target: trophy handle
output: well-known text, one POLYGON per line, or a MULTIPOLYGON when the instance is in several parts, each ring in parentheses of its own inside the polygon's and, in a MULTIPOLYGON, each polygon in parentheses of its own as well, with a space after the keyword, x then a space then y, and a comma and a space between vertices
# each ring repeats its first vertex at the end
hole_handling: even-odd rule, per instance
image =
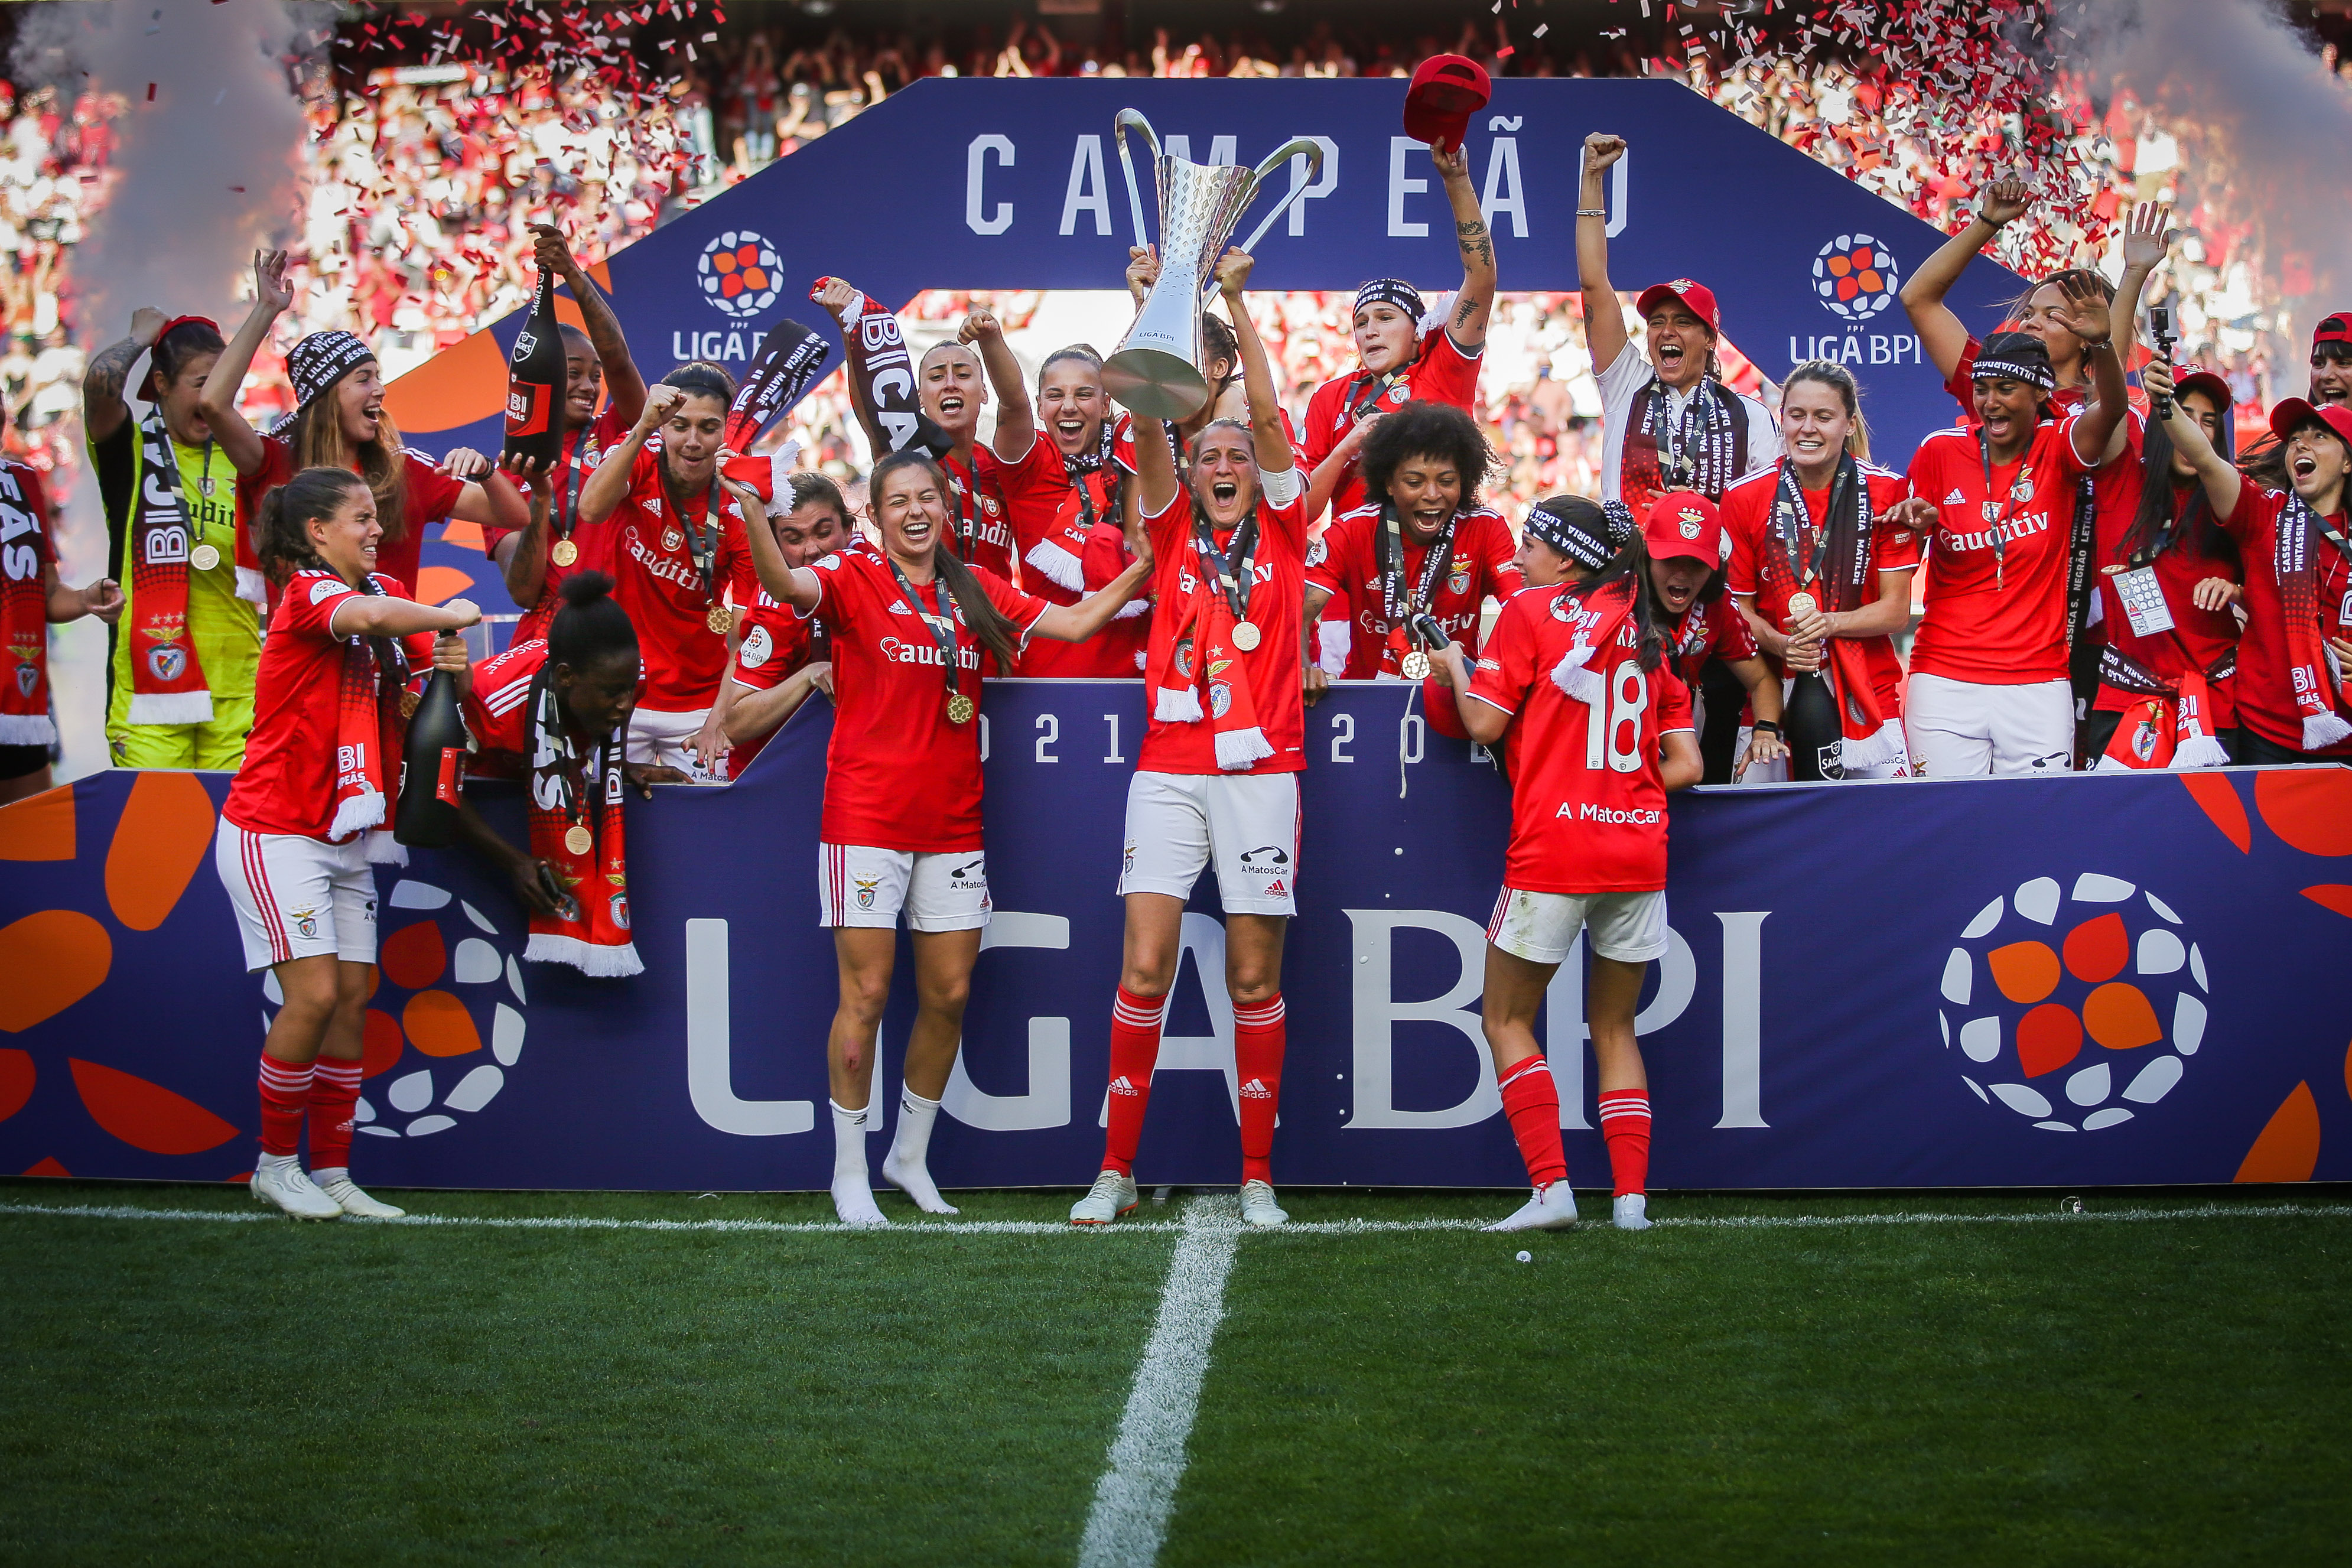
MULTIPOLYGON (((1297 137, 1284 144, 1261 163, 1253 173, 1254 188, 1261 187, 1271 175, 1288 163, 1292 157, 1303 154, 1309 159, 1308 177, 1288 190, 1238 247, 1254 255, 1258 242, 1319 174, 1323 156, 1321 144, 1310 137, 1297 137)), ((1202 296, 1204 303, 1214 296, 1218 288, 1213 279, 1202 296)))
POLYGON ((1157 180, 1159 160, 1161 155, 1159 140, 1145 116, 1132 108, 1119 110, 1115 122, 1115 140, 1128 190, 1136 247, 1148 249, 1150 244, 1136 175, 1127 142, 1127 132, 1130 125, 1139 130, 1150 148, 1157 180))

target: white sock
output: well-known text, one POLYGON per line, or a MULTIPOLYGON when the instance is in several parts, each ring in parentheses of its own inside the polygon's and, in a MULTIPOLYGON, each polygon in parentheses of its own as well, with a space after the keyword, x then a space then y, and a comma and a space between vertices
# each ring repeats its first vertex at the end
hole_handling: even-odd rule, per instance
POLYGON ((274 1171, 299 1166, 299 1155, 279 1156, 264 1153, 257 1160, 257 1169, 268 1168, 274 1171))
POLYGON ((872 1119, 869 1094, 869 1107, 852 1110, 830 1100, 835 1142, 835 1181, 838 1183, 845 1178, 854 1178, 864 1184, 869 1174, 865 1138, 872 1119))
POLYGON ((882 1166, 885 1178, 899 1187, 925 1212, 952 1215, 960 1211, 943 1201, 927 1170, 928 1142, 940 1102, 924 1099, 910 1089, 903 1089, 900 1116, 891 1148, 882 1166))

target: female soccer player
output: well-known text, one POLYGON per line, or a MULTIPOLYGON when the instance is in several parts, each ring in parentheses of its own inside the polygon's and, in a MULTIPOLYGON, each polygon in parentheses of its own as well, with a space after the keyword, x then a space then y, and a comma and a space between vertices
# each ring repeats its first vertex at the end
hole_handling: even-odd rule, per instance
POLYGON ((1439 302, 1443 320, 1429 321, 1421 293, 1400 278, 1374 279, 1359 289, 1353 312, 1353 337, 1360 363, 1356 374, 1324 383, 1309 396, 1303 440, 1303 461, 1308 475, 1306 517, 1319 520, 1328 505, 1337 516, 1352 511, 1372 499, 1356 470, 1372 423, 1414 400, 1446 404, 1467 411, 1473 405, 1496 279, 1494 248, 1470 174, 1465 143, 1449 152, 1440 143, 1430 147, 1454 216, 1464 273, 1458 290, 1439 302))
MULTIPOLYGON (((1816 360, 1799 364, 1784 381, 1780 414, 1786 454, 1772 468, 1749 475, 1727 489, 1720 512, 1732 549, 1726 577, 1734 604, 1778 676, 1822 670, 1838 701, 1841 729, 1834 764, 1819 769, 1824 778, 1906 777, 1908 765, 1901 720, 1902 666, 1891 637, 1908 627, 1911 580, 1919 560, 1917 537, 1902 519, 1933 514, 1932 502, 1910 500, 1903 476, 1870 464, 1868 435, 1854 379, 1842 364, 1816 360)), ((1777 782, 1789 776, 1786 762, 1752 760, 1744 775, 1748 782, 1777 782)))
POLYGON ((237 915, 248 970, 272 969, 284 999, 266 1038, 259 1070, 261 1156, 250 1182, 255 1195, 299 1218, 397 1217, 403 1211, 368 1196, 349 1177, 349 1151, 376 949, 376 889, 370 861, 398 858, 387 826, 410 675, 426 664, 463 672, 467 666, 459 631, 480 619, 475 605, 459 599, 436 606, 413 603, 405 584, 374 569, 383 531, 370 484, 341 466, 305 468, 263 500, 252 542, 259 564, 283 589, 257 671, 256 730, 225 804, 216 835, 215 867, 237 915), (310 1117, 312 1172, 306 1176, 296 1153, 306 1109, 310 1117))
MULTIPOLYGON (((2050 415, 2053 375, 2042 339, 2021 331, 1997 333, 1984 343, 1972 369, 1978 425, 1937 432, 1921 444, 1907 472, 1912 493, 1937 506, 1927 570, 1924 618, 1914 639, 1905 721, 1909 750, 1919 773, 1941 778, 2066 771, 2073 766, 2074 727, 2069 678, 2071 575, 2089 572, 2090 515, 2077 507, 2076 477, 2099 468, 2126 405, 2122 366, 2109 345, 2105 287, 2074 283, 2057 323, 2084 341, 2095 381, 2094 398, 2063 422, 2050 415)), ((1923 510, 1905 518, 1916 530, 1931 525, 1923 510)))
POLYGON ((217 447, 199 408, 200 394, 225 344, 215 323, 197 316, 167 320, 159 310, 134 310, 130 335, 97 354, 82 384, 85 423, 109 531, 111 570, 129 583, 124 598, 132 635, 113 639, 106 734, 119 766, 229 769, 238 766, 253 721, 254 679, 261 646, 258 609, 237 595, 238 534, 235 468, 217 447), (147 411, 135 420, 122 395, 142 354, 151 362, 137 392, 147 411), (150 471, 163 477, 152 489, 143 480, 150 471))
MULTIPOLYGON (((1513 826, 1503 888, 1490 922, 1482 1016, 1503 1101, 1534 1188, 1529 1201, 1490 1229, 1563 1228, 1577 1218, 1561 1146, 1558 1091, 1532 1033, 1552 976, 1587 931, 1591 950, 1586 1019, 1598 1068, 1600 1117, 1613 1173, 1613 1221, 1621 1229, 1648 1229, 1645 1194, 1651 1119, 1645 1071, 1635 1031, 1636 1005, 1648 963, 1668 951, 1666 794, 1697 782, 1702 771, 1685 684, 1666 666, 1666 625, 1687 609, 1720 559, 1719 525, 1703 512, 1694 535, 1671 495, 1654 507, 1647 524, 1604 569, 1570 585, 1526 592, 1506 604, 1475 673, 1458 644, 1440 653, 1465 728, 1483 744, 1505 743, 1513 760, 1513 826)), ((1565 554, 1581 554, 1585 542, 1536 512, 1528 525, 1565 554)))
POLYGON ((733 652, 736 613, 726 599, 748 607, 757 591, 743 518, 761 510, 756 493, 722 474, 724 425, 735 388, 719 367, 697 362, 675 369, 654 388, 626 439, 608 451, 581 493, 578 515, 590 536, 584 560, 614 579, 614 597, 629 615, 646 659, 645 687, 630 722, 627 762, 677 771, 644 777, 709 777, 708 765, 687 744, 704 727, 733 652))
POLYGON ((2288 399, 2273 408, 2270 426, 2282 444, 2290 488, 2267 489, 2240 473, 2207 437, 2199 421, 2178 398, 2166 428, 2174 445, 2195 467, 2209 503, 2236 541, 2243 562, 2246 624, 2240 644, 2234 698, 2241 733, 2239 760, 2249 764, 2352 761, 2352 699, 2344 674, 2352 661, 2352 408, 2288 399))
MULTIPOLYGON (((1023 586, 1051 605, 1072 605, 1086 595, 1085 554, 1097 523, 1123 516, 1122 471, 1113 455, 1126 423, 1114 417, 1102 384, 1100 359, 1090 348, 1075 344, 1049 354, 1040 370, 1035 406, 1006 397, 1000 409, 992 444, 1003 468, 1003 492, 1022 560, 1023 586), (1041 419, 1045 438, 1039 439, 1034 421, 1041 419)), ((1018 674, 1037 677, 1134 678, 1146 623, 1132 618, 1081 647, 1031 642, 1023 651, 1018 674)))
MULTIPOLYGON (((285 280, 286 252, 255 253, 256 305, 205 379, 198 412, 237 473, 237 506, 250 533, 261 498, 305 467, 339 467, 362 475, 373 493, 383 531, 381 554, 384 575, 414 584, 425 527, 446 517, 515 531, 528 523, 528 504, 510 480, 478 452, 458 447, 446 454, 438 468, 404 447, 383 404, 384 392, 376 359, 359 338, 339 331, 313 332, 300 340, 287 356, 298 407, 283 436, 257 434, 235 405, 253 356, 293 297, 285 280)), ((240 578, 240 593, 262 603, 263 574, 240 578)))
POLYGON ((868 488, 881 546, 859 541, 807 566, 791 566, 765 530, 750 536, 761 583, 778 602, 821 621, 831 635, 837 713, 828 752, 818 872, 821 924, 834 929, 841 990, 827 1044, 836 1165, 831 1189, 839 1218, 851 1225, 887 1224, 869 1188, 866 1149, 877 1031, 889 992, 901 911, 913 933, 919 1013, 908 1037, 898 1126, 882 1173, 927 1212, 953 1215, 927 1173, 927 1142, 957 1051, 970 978, 990 911, 982 832, 982 773, 976 717, 983 652, 1000 673, 1011 671, 1020 641, 1035 636, 1076 642, 1096 634, 1144 581, 1150 563, 1138 562, 1107 590, 1072 605, 1052 605, 940 547, 949 526, 948 481, 928 455, 900 450, 877 463, 868 488))
POLYGON ((520 534, 493 527, 483 530, 484 552, 500 569, 513 602, 526 611, 512 635, 514 643, 541 638, 561 603, 560 584, 580 563, 581 542, 573 537, 579 520, 578 498, 585 480, 599 467, 604 451, 619 442, 642 413, 647 389, 629 353, 623 330, 608 301, 572 254, 560 230, 550 225, 532 225, 536 268, 559 275, 582 312, 585 329, 562 324, 567 379, 561 411, 562 427, 557 462, 548 474, 530 476, 533 488, 546 490, 551 503, 520 534), (598 405, 606 389, 612 395, 600 412, 598 405))
POLYGON ((1158 571, 1146 688, 1150 715, 1128 797, 1121 895, 1127 906, 1123 959, 1110 1030, 1108 1128, 1101 1173, 1070 1214, 1073 1224, 1108 1224, 1136 1205, 1133 1166, 1181 944, 1182 908, 1202 871, 1214 863, 1225 913, 1226 987, 1234 1007, 1244 1220, 1259 1226, 1284 1223, 1269 1172, 1286 1029, 1279 981, 1286 920, 1294 912, 1299 837, 1297 773, 1304 766, 1301 658, 1305 539, 1304 483, 1292 460, 1264 349, 1242 301, 1252 258, 1230 249, 1216 272, 1239 342, 1253 424, 1211 423, 1194 441, 1189 489, 1180 484, 1169 442, 1152 428, 1136 441, 1142 534, 1158 571))
MULTIPOLYGON (((735 661, 694 748, 714 769, 723 756, 729 778, 740 778, 769 738, 815 690, 832 694, 832 671, 828 642, 818 624, 779 604, 762 589, 742 619, 735 661)), ((846 501, 832 480, 815 472, 793 473, 778 504, 771 501, 767 517, 786 565, 809 566, 843 547, 855 536, 846 501)))
POLYGON ((93 615, 111 627, 122 611, 124 599, 116 583, 102 577, 83 589, 66 588, 58 579, 46 500, 37 471, 13 458, 0 458, 0 805, 37 794, 51 787, 51 752, 57 740, 47 671, 48 626, 93 615))

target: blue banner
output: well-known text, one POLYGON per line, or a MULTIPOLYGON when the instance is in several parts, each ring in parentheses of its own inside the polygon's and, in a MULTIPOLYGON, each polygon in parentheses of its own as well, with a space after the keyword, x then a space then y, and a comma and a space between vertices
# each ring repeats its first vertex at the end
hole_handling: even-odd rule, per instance
MULTIPOLYGON (((1672 812, 1672 951, 1651 973, 1640 1023, 1656 1110, 1654 1184, 1714 1188, 2157 1184, 2352 1177, 2347 1011, 2336 995, 2352 898, 2352 772, 2279 770, 1726 789, 1676 796, 1672 812)), ((520 961, 526 935, 514 897, 463 852, 429 853, 382 877, 383 976, 371 1004, 360 1171, 386 1186, 822 1190, 832 1170, 824 1044, 837 992, 831 936, 817 926, 816 834, 830 713, 821 702, 793 720, 736 785, 668 788, 628 806, 632 907, 646 974, 619 983, 520 961)), ((1299 901, 1284 969, 1290 1036, 1274 1171, 1290 1184, 1517 1185, 1523 1178, 1477 1029, 1484 921, 1496 897, 1508 822, 1505 784, 1471 749, 1430 732, 1402 688, 1346 684, 1309 714, 1299 901)), ((247 976, 211 852, 224 775, 111 772, 1 812, 0 1171, 222 1180, 251 1167, 257 1054, 273 1000, 265 976, 247 976)), ((931 1151, 943 1186, 1083 1184, 1096 1170, 1122 915, 1114 893, 1142 705, 1137 682, 1006 681, 987 688, 988 858, 996 912, 974 980, 964 1047, 931 1151)), ((1213 884, 1194 906, 1138 1172, 1147 1183, 1234 1183, 1239 1167, 1231 1035, 1213 884)), ((1604 1176, 1577 962, 1562 967, 1546 1021, 1575 1178, 1604 1176)), ((903 952, 877 1096, 887 1137, 911 1001, 903 952)), ((475 786, 487 816, 519 837, 520 804, 511 786, 475 786)))

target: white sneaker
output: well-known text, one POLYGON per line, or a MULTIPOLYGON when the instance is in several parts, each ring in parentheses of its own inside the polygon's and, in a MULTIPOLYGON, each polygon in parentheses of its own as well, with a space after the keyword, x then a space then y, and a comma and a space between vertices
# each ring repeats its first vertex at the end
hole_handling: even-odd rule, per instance
POLYGON ((1646 1195, 1642 1194, 1619 1195, 1613 1200, 1612 1217, 1614 1226, 1621 1230, 1638 1231, 1652 1228, 1653 1223, 1646 1215, 1646 1195))
POLYGON ((831 1191, 838 1219, 845 1225, 864 1227, 885 1227, 890 1223, 879 1209, 866 1178, 861 1175, 835 1179, 831 1191))
POLYGON ((1276 1203, 1275 1191, 1268 1182, 1252 1180, 1243 1184, 1240 1192, 1243 1220, 1249 1225, 1264 1227, 1278 1226, 1286 1223, 1289 1215, 1276 1203))
POLYGON ((1099 1173, 1087 1194, 1075 1205, 1069 1212, 1072 1225, 1105 1225, 1133 1211, 1139 1201, 1138 1188, 1132 1177, 1106 1168, 1099 1173))
POLYGON ((406 1211, 376 1199, 358 1187, 349 1176, 346 1170, 325 1173, 324 1182, 315 1184, 320 1191, 335 1203, 344 1214, 356 1217, 383 1220, 404 1217, 406 1211))
POLYGON ((292 1217, 302 1219, 335 1219, 342 1216, 344 1210, 312 1183, 295 1156, 263 1156, 258 1160, 248 1186, 257 1200, 275 1205, 292 1217))
POLYGON ((1577 1223, 1578 1214, 1571 1188, 1567 1181, 1559 1180, 1534 1191, 1529 1201, 1509 1215, 1483 1228, 1491 1232, 1570 1228, 1577 1223))

